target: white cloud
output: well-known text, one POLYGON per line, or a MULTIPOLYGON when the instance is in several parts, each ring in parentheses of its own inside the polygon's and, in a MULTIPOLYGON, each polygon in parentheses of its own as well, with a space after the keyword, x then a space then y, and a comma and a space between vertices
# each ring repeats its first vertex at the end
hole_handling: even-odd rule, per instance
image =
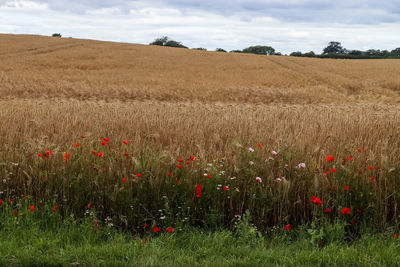
MULTIPOLYGON (((232 8, 221 9, 221 1, 172 1, 168 4, 154 1, 122 1, 118 0, 104 1, 71 1, 70 7, 66 11, 67 2, 59 1, 53 2, 17 1, 0 1, 0 16, 3 22, 0 26, 0 32, 9 33, 25 33, 49 35, 55 32, 60 32, 65 36, 103 40, 120 41, 146 44, 158 37, 165 35, 182 42, 189 47, 205 47, 209 49, 220 47, 228 50, 241 49, 251 45, 271 45, 278 51, 289 53, 295 51, 313 51, 320 53, 329 40, 340 40, 345 48, 352 49, 374 48, 390 50, 400 46, 400 20, 396 20, 397 13, 389 12, 384 8, 371 11, 372 17, 376 18, 392 14, 388 21, 369 23, 358 23, 338 22, 327 20, 303 19, 307 14, 295 14, 297 10, 302 10, 316 1, 292 0, 283 4, 279 1, 248 1, 240 0, 232 1, 232 8), (242 7, 248 5, 255 5, 258 3, 263 9, 271 5, 271 10, 264 12, 242 7), (292 16, 289 20, 281 15, 285 8, 292 16), (57 2, 57 8, 52 5, 57 2), (275 10, 277 15, 272 17, 275 10), (187 2, 192 2, 191 7, 187 2), (200 3, 198 8, 195 3, 200 3)), ((325 9, 325 5, 331 6, 331 1, 321 1, 313 7, 320 17, 329 16, 333 11, 325 9)), ((358 18, 368 10, 365 3, 375 2, 371 0, 361 3, 353 13, 358 18)), ((391 5, 386 2, 387 8, 395 9, 397 4, 391 5)), ((350 14, 350 9, 341 11, 346 14, 350 14)))

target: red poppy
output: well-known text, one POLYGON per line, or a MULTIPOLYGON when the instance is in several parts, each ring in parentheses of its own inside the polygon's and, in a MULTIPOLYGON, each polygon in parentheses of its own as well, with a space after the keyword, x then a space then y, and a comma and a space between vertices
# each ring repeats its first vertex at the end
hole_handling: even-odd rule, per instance
POLYGON ((96 225, 98 224, 98 220, 95 219, 94 222, 95 226, 96 225))
POLYGON ((285 226, 285 230, 286 230, 290 231, 292 228, 290 224, 288 224, 285 226))
POLYGON ((67 161, 70 156, 71 158, 71 154, 70 153, 66 153, 64 157, 64 162, 66 162, 67 161))
POLYGON ((337 172, 336 171, 335 167, 334 169, 333 167, 330 171, 333 173, 337 172))
POLYGON ((93 156, 94 155, 97 155, 97 152, 96 151, 92 151, 93 156))
POLYGON ((186 161, 186 164, 190 164, 191 162, 190 161, 186 161))
POLYGON ((37 154, 39 155, 37 156, 42 157, 42 154, 40 153, 37 154))
POLYGON ((75 143, 74 146, 75 147, 79 147, 81 145, 79 143, 75 143))
POLYGON ((103 141, 102 140, 101 145, 106 146, 107 144, 107 142, 103 141))
POLYGON ((124 155, 124 156, 128 157, 129 155, 129 153, 127 151, 124 155))
POLYGON ((123 183, 127 183, 127 179, 124 177, 122 180, 123 183))
POLYGON ((45 154, 47 157, 53 154, 52 153, 50 150, 49 150, 47 150, 45 154))
POLYGON ((180 158, 179 157, 177 161, 182 163, 184 161, 180 158))
POLYGON ((370 171, 371 170, 372 170, 376 169, 372 166, 369 166, 370 171))
POLYGON ((348 191, 349 190, 349 186, 347 185, 345 185, 344 188, 345 191, 348 191))
POLYGON ((395 233, 394 235, 393 233, 393 238, 399 239, 399 233, 395 233))
POLYGON ((325 171, 327 172, 324 172, 324 175, 329 175, 329 171, 325 171))
POLYGON ((170 227, 167 229, 169 233, 172 233, 174 231, 174 227, 170 227))
POLYGON ((143 228, 145 229, 149 227, 148 224, 144 223, 143 228))
POLYGON ((176 178, 175 183, 179 183, 180 181, 181 180, 177 179, 176 178))
POLYGON ((35 206, 33 205, 31 205, 30 208, 31 211, 34 211, 35 210, 35 206))
POLYGON ((128 141, 127 140, 123 140, 124 145, 125 144, 128 144, 128 141))
POLYGON ((109 142, 111 140, 108 138, 103 138, 102 140, 105 142, 109 142))
POLYGON ((226 191, 228 190, 228 187, 227 186, 223 186, 223 190, 226 191))
POLYGON ((199 198, 202 196, 202 185, 201 184, 197 184, 196 187, 196 197, 199 198))
POLYGON ((370 179, 370 181, 374 181, 374 177, 371 176, 370 179))
POLYGON ((209 174, 207 174, 207 178, 211 178, 211 175, 209 174))
POLYGON ((350 209, 347 207, 345 207, 343 208, 341 213, 345 215, 349 215, 350 213, 350 209))
POLYGON ((157 227, 154 227, 153 232, 156 233, 160 231, 159 227, 155 226, 157 227))
POLYGON ((350 156, 348 156, 348 160, 351 161, 352 161, 352 157, 350 156))
POLYGON ((54 212, 58 210, 59 206, 58 205, 54 205, 52 209, 53 212, 54 210, 54 212))
POLYGON ((184 167, 182 165, 178 164, 176 165, 178 169, 179 168, 182 169, 184 167))
POLYGON ((326 208, 325 211, 326 215, 327 214, 331 213, 331 209, 330 208, 326 208))
POLYGON ((362 149, 360 148, 358 148, 358 152, 362 152, 362 149))
POLYGON ((88 210, 89 209, 92 207, 91 203, 88 203, 87 206, 88 210))
POLYGON ((139 173, 138 172, 137 177, 141 177, 141 174, 139 173))
POLYGON ((322 204, 322 201, 320 199, 313 195, 311 199, 312 202, 318 205, 322 204))
POLYGON ((260 149, 262 146, 262 145, 259 141, 257 145, 260 149))
POLYGON ((328 163, 329 162, 333 162, 334 160, 333 156, 332 155, 328 155, 327 158, 328 163))
POLYGON ((16 217, 18 213, 18 212, 14 210, 13 213, 14 216, 16 217))
POLYGON ((99 152, 98 155, 101 159, 102 158, 104 157, 104 154, 101 152, 99 152))
POLYGON ((193 162, 195 160, 195 156, 190 156, 190 158, 193 162))
POLYGON ((82 139, 86 137, 84 136, 80 136, 81 139, 82 137, 82 139))
POLYGON ((171 172, 167 172, 167 176, 171 176, 171 172))
POLYGON ((3 200, 0 199, 0 205, 2 205, 3 201, 3 200))

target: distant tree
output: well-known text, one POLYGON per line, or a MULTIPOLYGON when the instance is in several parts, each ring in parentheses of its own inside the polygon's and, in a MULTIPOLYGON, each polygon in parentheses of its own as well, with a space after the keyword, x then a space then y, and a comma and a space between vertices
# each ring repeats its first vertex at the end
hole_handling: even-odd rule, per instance
POLYGON ((214 51, 221 52, 227 52, 227 51, 221 48, 216 48, 216 50, 214 51))
POLYGON ((350 55, 355 56, 360 56, 364 54, 364 52, 359 50, 351 50, 347 53, 350 55))
POLYGON ((231 53, 242 53, 242 50, 230 50, 232 51, 228 51, 231 53))
POLYGON ((196 50, 207 51, 207 49, 205 48, 200 47, 198 48, 192 48, 192 50, 196 50))
POLYGON ((336 41, 331 41, 326 48, 323 49, 323 54, 344 54, 346 50, 342 47, 341 43, 336 41))
POLYGON ((61 33, 54 33, 53 32, 52 37, 62 37, 61 33))
POLYGON ((303 56, 302 52, 298 51, 297 52, 293 52, 289 55, 292 56, 299 57, 303 56))
POLYGON ((400 57, 400 47, 398 48, 397 48, 393 50, 390 52, 392 56, 395 56, 400 57))
POLYGON ((269 46, 262 46, 258 45, 256 46, 251 46, 242 50, 243 53, 249 53, 263 55, 272 55, 275 53, 275 49, 269 46))
POLYGON ((280 52, 275 52, 274 55, 278 56, 282 56, 282 53, 280 52))
POLYGON ((309 52, 305 53, 304 52, 303 57, 314 57, 317 55, 312 51, 309 52))
POLYGON ((187 48, 186 46, 185 46, 180 42, 169 39, 167 36, 163 36, 163 37, 155 39, 154 41, 149 44, 151 45, 166 46, 170 47, 187 48))

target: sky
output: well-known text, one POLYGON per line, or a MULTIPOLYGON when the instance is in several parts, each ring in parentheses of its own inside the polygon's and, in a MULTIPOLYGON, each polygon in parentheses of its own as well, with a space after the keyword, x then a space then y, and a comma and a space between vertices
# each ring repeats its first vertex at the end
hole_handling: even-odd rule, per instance
POLYGON ((296 51, 321 53, 330 41, 340 41, 345 48, 361 50, 374 49, 391 50, 400 46, 400 0, 237 0, 230 1, 208 0, 169 0, 165 1, 153 0, 133 0, 129 1, 111 0, 0 0, 0 33, 29 34, 49 35, 59 33, 66 37, 146 44, 159 37, 167 36, 191 48, 202 47, 211 50, 222 48, 228 51, 255 45, 266 45, 274 47, 276 51, 286 54, 296 51))

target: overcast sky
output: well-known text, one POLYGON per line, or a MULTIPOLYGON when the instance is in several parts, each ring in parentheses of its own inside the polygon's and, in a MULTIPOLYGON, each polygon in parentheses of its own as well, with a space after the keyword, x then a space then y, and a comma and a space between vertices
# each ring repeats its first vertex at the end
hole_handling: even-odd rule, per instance
POLYGON ((171 0, 167 1, 149 0, 134 0, 130 1, 114 0, 35 0, 31 1, 11 0, 0 0, 0 32, 5 33, 50 35, 59 31, 65 37, 71 37, 147 44, 157 38, 165 35, 190 47, 203 47, 213 51, 217 46, 227 50, 240 49, 253 45, 269 45, 284 53, 299 51, 305 52, 312 50, 319 54, 329 41, 338 40, 348 49, 366 50, 371 48, 391 50, 400 46, 400 0, 237 0, 230 1, 208 0, 171 0))

